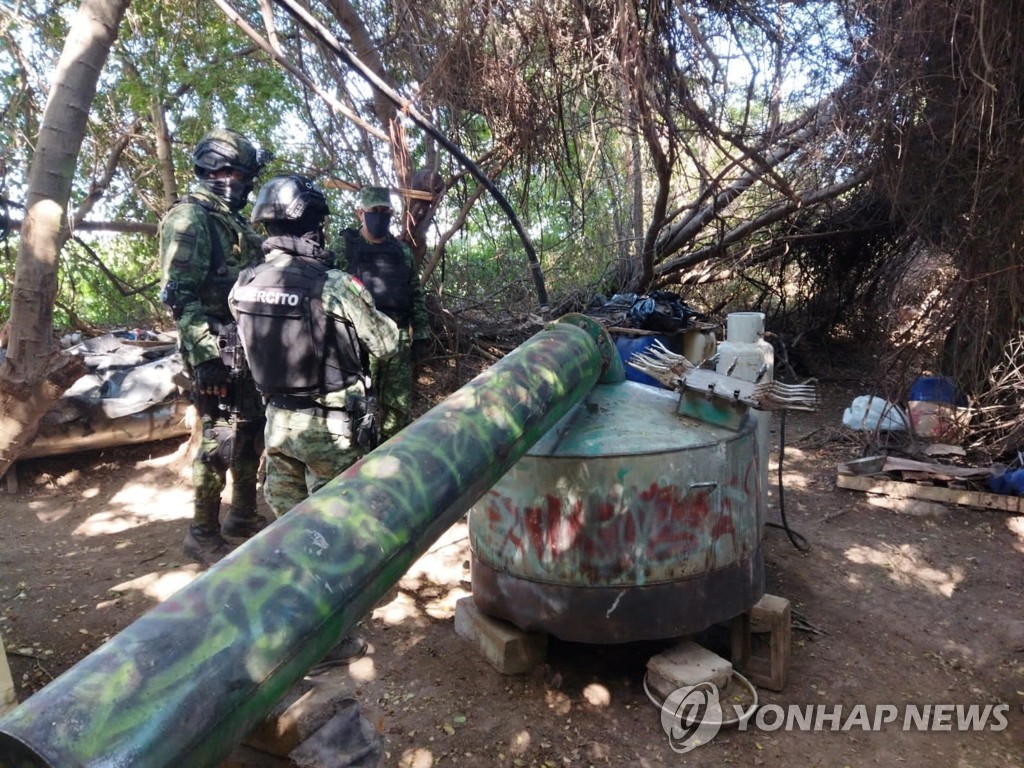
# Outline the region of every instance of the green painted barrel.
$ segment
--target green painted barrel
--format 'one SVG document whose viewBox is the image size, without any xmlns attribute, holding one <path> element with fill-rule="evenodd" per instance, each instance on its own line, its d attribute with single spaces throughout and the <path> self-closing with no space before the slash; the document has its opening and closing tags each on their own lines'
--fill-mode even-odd
<svg viewBox="0 0 1024 768">
<path fill-rule="evenodd" d="M 469 518 L 474 602 L 484 612 L 528 630 L 543 631 L 566 640 L 591 643 L 614 643 L 675 637 L 696 632 L 748 610 L 764 593 L 763 504 L 754 418 L 745 417 L 736 431 L 677 414 L 678 394 L 629 381 L 597 386 L 551 429 L 472 507 Z"/>
</svg>

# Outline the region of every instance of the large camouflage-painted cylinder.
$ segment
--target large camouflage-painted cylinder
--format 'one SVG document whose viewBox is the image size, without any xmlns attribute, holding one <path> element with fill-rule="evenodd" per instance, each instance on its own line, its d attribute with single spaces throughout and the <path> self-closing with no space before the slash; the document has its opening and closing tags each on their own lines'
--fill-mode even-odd
<svg viewBox="0 0 1024 768">
<path fill-rule="evenodd" d="M 622 380 L 623 370 L 611 341 L 594 322 L 580 316 L 569 316 L 546 328 L 163 603 L 0 719 L 0 766 L 57 768 L 214 766 L 226 756 L 284 695 L 402 576 L 410 565 L 599 380 Z"/>
</svg>

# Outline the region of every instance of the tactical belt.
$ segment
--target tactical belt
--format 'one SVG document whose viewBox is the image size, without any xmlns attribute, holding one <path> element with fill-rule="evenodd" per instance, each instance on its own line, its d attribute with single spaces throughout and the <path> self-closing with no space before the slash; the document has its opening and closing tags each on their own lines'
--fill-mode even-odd
<svg viewBox="0 0 1024 768">
<path fill-rule="evenodd" d="M 349 419 L 347 412 L 345 408 L 329 408 L 319 403 L 310 396 L 303 396 L 278 394 L 270 397 L 268 403 L 275 407 L 306 415 L 314 415 L 329 419 Z"/>
</svg>

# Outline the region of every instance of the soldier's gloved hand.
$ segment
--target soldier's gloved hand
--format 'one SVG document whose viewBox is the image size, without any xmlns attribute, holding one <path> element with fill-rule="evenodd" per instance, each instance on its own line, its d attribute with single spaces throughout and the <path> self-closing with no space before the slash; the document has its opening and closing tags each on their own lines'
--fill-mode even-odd
<svg viewBox="0 0 1024 768">
<path fill-rule="evenodd" d="M 411 358 L 413 362 L 420 362 L 426 358 L 430 349 L 430 344 L 429 340 L 421 339 L 412 340 L 411 349 Z"/>
<path fill-rule="evenodd" d="M 229 372 L 223 361 L 219 358 L 213 358 L 197 365 L 195 369 L 195 384 L 200 394 L 215 395 L 223 397 L 227 395 Z"/>
</svg>

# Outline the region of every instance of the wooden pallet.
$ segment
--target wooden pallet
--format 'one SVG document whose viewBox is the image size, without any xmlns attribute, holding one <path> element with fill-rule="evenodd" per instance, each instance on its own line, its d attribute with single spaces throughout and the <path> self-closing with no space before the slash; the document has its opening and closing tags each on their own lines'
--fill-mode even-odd
<svg viewBox="0 0 1024 768">
<path fill-rule="evenodd" d="M 869 457 L 839 464 L 836 480 L 837 487 L 900 500 L 915 499 L 1024 515 L 1024 498 L 970 489 L 967 485 L 991 474 L 986 468 L 963 468 L 885 457 Z M 888 473 L 896 473 L 902 479 L 896 479 Z"/>
</svg>

